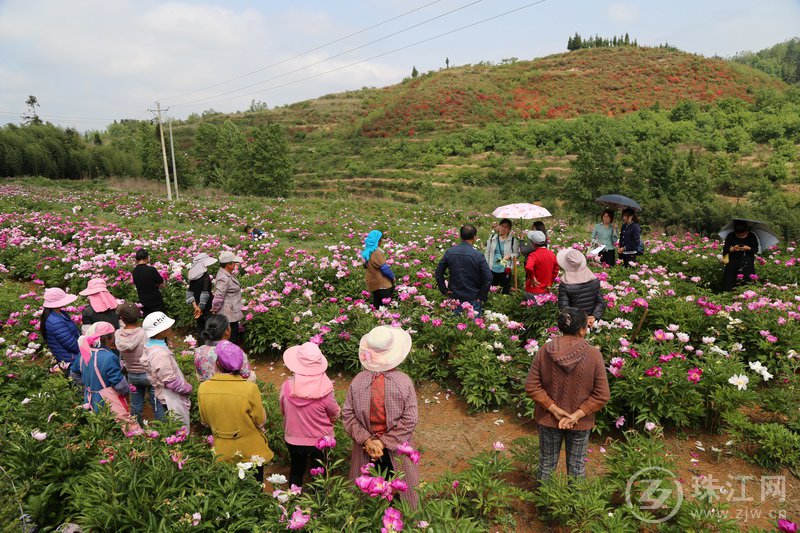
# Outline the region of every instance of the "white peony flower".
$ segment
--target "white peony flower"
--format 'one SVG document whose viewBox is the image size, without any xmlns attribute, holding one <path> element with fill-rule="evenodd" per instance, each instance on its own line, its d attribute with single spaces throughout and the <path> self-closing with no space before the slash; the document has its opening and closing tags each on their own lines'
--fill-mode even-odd
<svg viewBox="0 0 800 533">
<path fill-rule="evenodd" d="M 740 375 L 734 375 L 729 378 L 728 382 L 733 385 L 737 386 L 740 391 L 746 390 L 749 382 L 749 378 L 746 375 L 742 374 Z"/>
</svg>

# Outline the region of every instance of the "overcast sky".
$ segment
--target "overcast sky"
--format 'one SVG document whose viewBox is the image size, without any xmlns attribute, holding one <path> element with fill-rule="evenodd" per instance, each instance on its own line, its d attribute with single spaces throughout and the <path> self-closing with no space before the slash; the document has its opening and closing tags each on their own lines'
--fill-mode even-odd
<svg viewBox="0 0 800 533">
<path fill-rule="evenodd" d="M 683 50 L 708 56 L 729 56 L 744 50 L 759 50 L 800 34 L 800 0 L 663 0 L 617 1 L 595 0 L 331 0 L 255 1 L 49 0 L 0 0 L 0 124 L 20 122 L 28 95 L 38 97 L 40 117 L 60 125 L 85 129 L 102 129 L 116 118 L 147 119 L 157 100 L 177 119 L 209 109 L 227 112 L 246 109 L 254 98 L 272 107 L 345 90 L 390 85 L 410 75 L 413 65 L 421 72 L 443 67 L 447 57 L 452 66 L 513 57 L 530 59 L 564 51 L 570 34 L 611 36 L 628 33 L 642 45 L 667 42 Z M 479 22 L 518 8 L 523 9 L 483 22 Z"/>
</svg>

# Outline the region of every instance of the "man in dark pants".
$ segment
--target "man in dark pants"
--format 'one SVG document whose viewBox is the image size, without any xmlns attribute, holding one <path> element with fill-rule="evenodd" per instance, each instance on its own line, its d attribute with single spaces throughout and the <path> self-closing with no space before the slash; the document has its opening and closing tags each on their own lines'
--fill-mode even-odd
<svg viewBox="0 0 800 533">
<path fill-rule="evenodd" d="M 472 224 L 465 224 L 460 229 L 461 243 L 452 247 L 446 251 L 436 268 L 435 276 L 439 290 L 443 295 L 460 300 L 463 303 L 468 302 L 480 316 L 488 296 L 493 277 L 492 272 L 482 253 L 475 249 L 473 245 L 477 235 L 477 229 Z M 449 283 L 445 283 L 445 271 L 449 271 Z"/>
<path fill-rule="evenodd" d="M 166 313 L 166 310 L 161 292 L 164 285 L 164 280 L 155 268 L 149 264 L 149 252 L 142 248 L 137 250 L 135 256 L 137 263 L 136 267 L 132 270 L 133 281 L 137 291 L 139 301 L 142 305 L 143 318 L 152 313 L 158 311 Z"/>
</svg>

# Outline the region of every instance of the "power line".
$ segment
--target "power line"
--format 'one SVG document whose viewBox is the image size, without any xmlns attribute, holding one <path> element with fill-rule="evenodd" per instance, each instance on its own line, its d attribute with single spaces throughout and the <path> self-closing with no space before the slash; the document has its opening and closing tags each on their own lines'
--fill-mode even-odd
<svg viewBox="0 0 800 533">
<path fill-rule="evenodd" d="M 264 92 L 281 88 L 320 77 L 328 74 L 342 70 L 400 51 L 467 29 L 478 25 L 522 10 L 545 2 L 548 0 L 538 0 L 519 7 L 451 30 L 392 50 L 366 58 L 362 60 L 316 74 L 278 85 L 265 88 L 258 92 L 239 95 L 223 99 L 207 102 L 206 104 L 213 104 L 225 102 L 239 98 L 253 96 Z M 202 101 L 181 104 L 172 105 L 174 107 L 186 107 Z"/>
<path fill-rule="evenodd" d="M 280 61 L 241 75 L 212 85 L 167 98 L 167 100 L 178 99 L 188 95 L 214 88 L 235 81 L 239 80 L 299 58 L 308 54 L 345 40 L 383 25 L 430 6 L 441 2 L 443 0 L 435 0 L 416 8 L 405 12 L 401 14 L 382 21 L 357 31 L 315 47 Z"/>
<path fill-rule="evenodd" d="M 214 95 L 185 103 L 171 104 L 175 107 L 183 107 L 200 103 L 236 92 L 252 88 L 274 80 L 282 78 L 292 74 L 332 60 L 336 58 L 385 40 L 429 23 L 482 2 L 483 0 L 474 0 L 472 2 L 410 26 L 374 40 L 349 49 L 329 57 L 284 73 L 265 80 Z"/>
</svg>

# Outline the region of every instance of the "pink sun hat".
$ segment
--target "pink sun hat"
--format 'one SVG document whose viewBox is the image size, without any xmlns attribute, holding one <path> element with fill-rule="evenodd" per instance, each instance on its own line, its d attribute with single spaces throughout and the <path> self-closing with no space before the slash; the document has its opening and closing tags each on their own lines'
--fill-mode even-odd
<svg viewBox="0 0 800 533">
<path fill-rule="evenodd" d="M 45 290 L 43 307 L 51 309 L 61 308 L 74 302 L 78 296 L 76 295 L 67 294 L 63 289 L 55 287 L 57 288 L 49 288 Z"/>
<path fill-rule="evenodd" d="M 80 295 L 88 297 L 91 307 L 95 312 L 100 313 L 110 309 L 116 309 L 118 304 L 116 298 L 108 291 L 106 281 L 101 278 L 94 278 L 89 281 L 86 289 L 80 292 Z"/>
<path fill-rule="evenodd" d="M 307 342 L 302 345 L 289 347 L 283 354 L 284 363 L 288 369 L 294 373 L 290 387 L 290 394 L 295 397 L 313 399 L 324 397 L 334 389 L 333 384 L 326 374 L 328 364 L 327 360 L 317 344 L 311 342 Z"/>
</svg>

